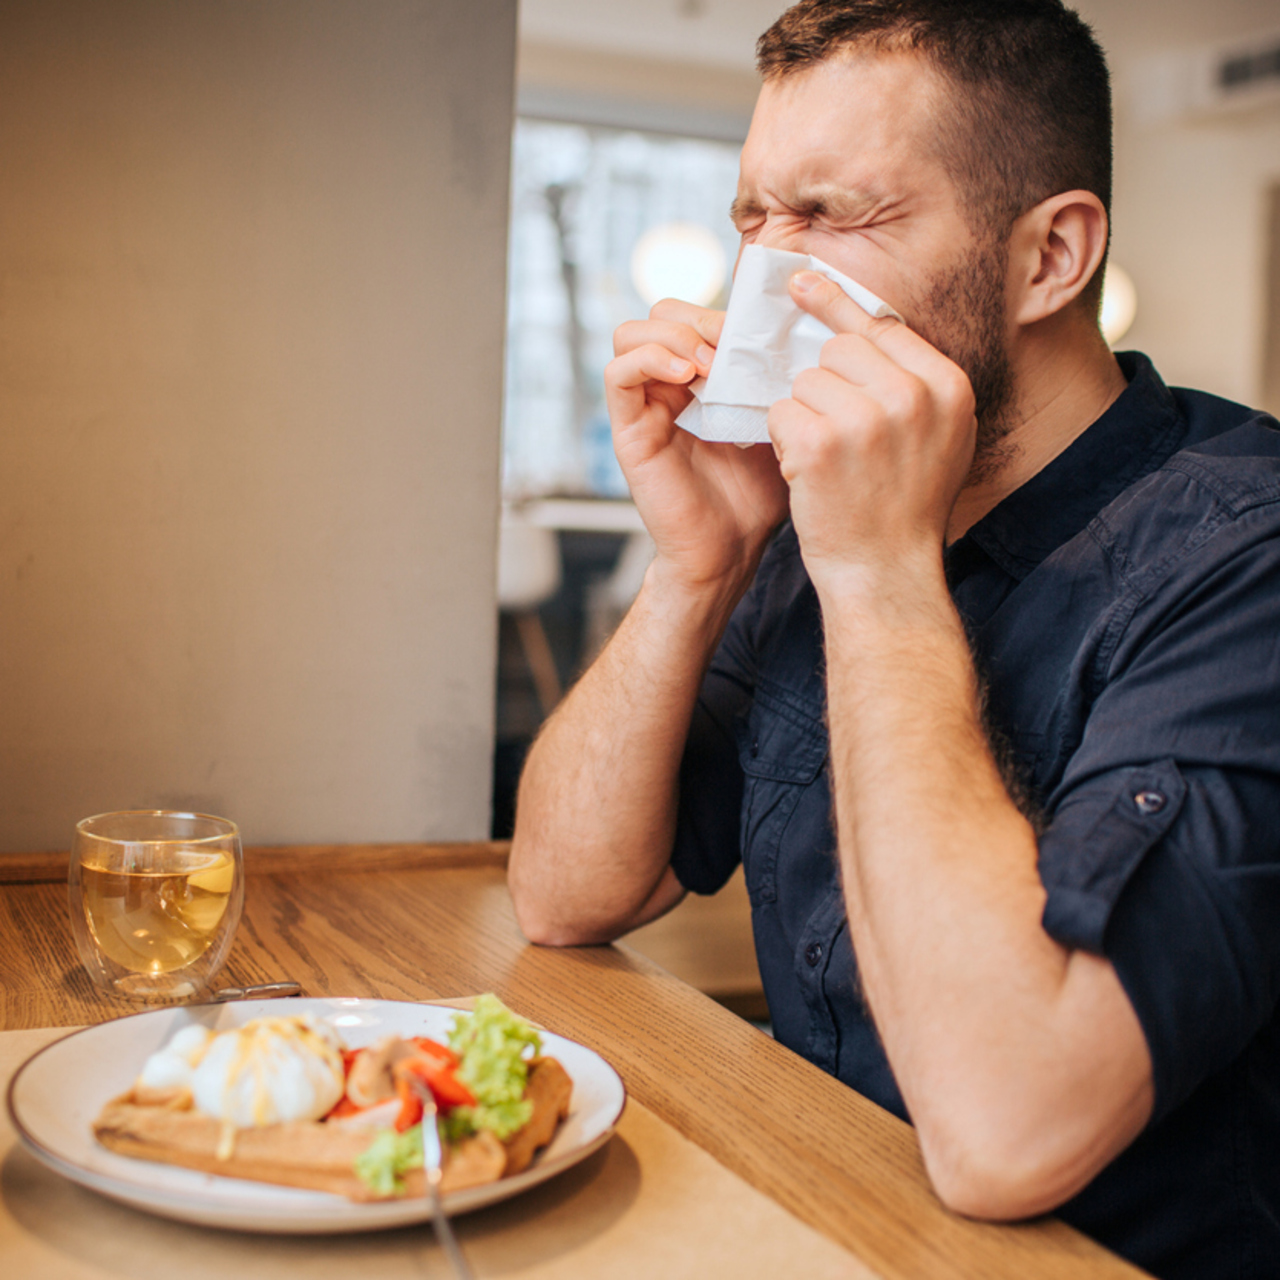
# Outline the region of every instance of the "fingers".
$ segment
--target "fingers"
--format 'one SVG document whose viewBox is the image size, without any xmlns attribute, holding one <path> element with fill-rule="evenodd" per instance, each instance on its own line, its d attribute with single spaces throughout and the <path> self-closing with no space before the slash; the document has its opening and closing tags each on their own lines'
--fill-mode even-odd
<svg viewBox="0 0 1280 1280">
<path fill-rule="evenodd" d="M 724 324 L 725 313 L 706 309 L 677 299 L 664 299 L 655 304 L 648 319 L 625 322 L 614 333 L 614 348 L 616 356 L 647 342 L 658 342 L 699 365 L 699 372 L 705 376 L 708 370 Z"/>
<path fill-rule="evenodd" d="M 714 348 L 703 340 L 697 331 L 686 325 L 651 320 L 626 322 L 614 332 L 614 355 L 620 357 L 648 347 L 665 349 L 670 355 L 684 360 L 696 367 L 697 375 L 706 376 L 715 354 Z"/>
<path fill-rule="evenodd" d="M 826 344 L 819 368 L 805 370 L 795 379 L 792 389 L 792 399 L 816 413 L 844 417 L 856 412 L 860 418 L 865 416 L 867 396 L 873 397 L 878 416 L 893 422 L 912 423 L 922 421 L 931 411 L 935 402 L 934 392 L 923 378 L 897 364 L 868 340 L 852 335 L 841 335 Z"/>
<path fill-rule="evenodd" d="M 891 316 L 877 318 L 872 316 L 831 279 L 811 271 L 800 271 L 792 276 L 789 283 L 792 298 L 802 309 L 813 315 L 837 333 L 859 333 L 874 340 L 876 335 L 886 335 L 904 326 Z"/>
<path fill-rule="evenodd" d="M 638 388 L 651 381 L 682 385 L 692 381 L 699 371 L 695 361 L 685 358 L 665 345 L 657 342 L 648 342 L 615 357 L 606 368 L 606 385 L 622 389 Z"/>
<path fill-rule="evenodd" d="M 715 354 L 714 346 L 723 325 L 723 313 L 715 312 L 670 298 L 655 305 L 648 320 L 626 322 L 614 332 L 615 359 L 605 368 L 606 401 L 612 418 L 621 425 L 637 422 L 651 400 L 662 402 L 674 417 L 688 402 L 689 393 L 682 389 L 696 377 L 707 375 Z"/>
<path fill-rule="evenodd" d="M 702 339 L 713 346 L 718 344 L 726 313 L 705 308 L 677 299 L 662 299 L 650 311 L 651 319 L 687 325 L 695 330 Z"/>
<path fill-rule="evenodd" d="M 695 363 L 675 354 L 658 343 L 647 343 L 617 357 L 606 366 L 604 377 L 606 403 L 611 420 L 617 428 L 628 429 L 640 421 L 652 400 L 665 405 L 668 428 L 674 430 L 674 418 L 689 400 L 690 394 L 684 387 L 699 373 Z"/>
<path fill-rule="evenodd" d="M 966 374 L 952 361 L 907 326 L 891 317 L 873 318 L 832 281 L 814 272 L 800 272 L 791 278 L 791 292 L 798 305 L 833 330 L 836 336 L 824 344 L 819 365 L 858 387 L 874 388 L 877 400 L 894 415 L 910 419 L 923 411 L 929 401 L 966 419 L 972 412 L 972 389 Z M 802 401 L 812 380 L 802 374 L 792 392 Z"/>
<path fill-rule="evenodd" d="M 899 365 L 924 377 L 931 377 L 940 360 L 946 364 L 946 359 L 906 325 L 890 316 L 879 318 L 872 317 L 834 282 L 814 272 L 797 272 L 790 280 L 790 294 L 800 308 L 808 312 L 838 335 L 851 334 L 865 339 L 887 355 Z"/>
<path fill-rule="evenodd" d="M 831 412 L 793 398 L 774 403 L 769 412 L 768 423 L 771 440 L 784 479 L 791 485 L 802 475 L 811 472 L 825 472 L 838 465 L 843 455 L 850 450 L 851 443 Z M 860 407 L 869 414 L 874 414 L 878 406 L 861 392 L 845 383 L 837 401 L 832 395 L 818 397 L 825 403 L 847 411 Z"/>
</svg>

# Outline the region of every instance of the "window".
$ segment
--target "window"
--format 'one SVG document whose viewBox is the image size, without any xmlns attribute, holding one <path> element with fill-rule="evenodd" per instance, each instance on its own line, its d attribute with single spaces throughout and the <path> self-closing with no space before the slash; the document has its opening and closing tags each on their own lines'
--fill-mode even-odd
<svg viewBox="0 0 1280 1280">
<path fill-rule="evenodd" d="M 730 143 L 568 123 L 520 119 L 514 135 L 504 433 L 503 491 L 509 499 L 552 494 L 605 497 L 625 496 L 626 486 L 612 452 L 602 386 L 603 368 L 612 356 L 612 333 L 621 322 L 646 315 L 649 307 L 632 278 L 633 255 L 642 236 L 659 228 L 693 231 L 723 252 L 722 262 L 733 263 L 738 241 L 727 212 L 736 188 L 739 147 Z M 670 293 L 690 298 L 693 293 L 675 286 Z"/>
</svg>

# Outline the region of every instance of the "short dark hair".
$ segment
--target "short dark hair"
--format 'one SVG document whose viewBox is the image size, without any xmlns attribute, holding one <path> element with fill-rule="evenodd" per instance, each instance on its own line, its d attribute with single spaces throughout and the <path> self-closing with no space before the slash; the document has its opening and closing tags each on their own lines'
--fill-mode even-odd
<svg viewBox="0 0 1280 1280">
<path fill-rule="evenodd" d="M 757 64 L 765 81 L 806 69 L 846 51 L 915 52 L 927 58 L 951 88 L 955 113 L 939 120 L 939 154 L 960 193 L 968 220 L 978 235 L 1006 238 L 1014 220 L 1043 200 L 1064 191 L 1082 189 L 1096 194 L 1110 214 L 1112 171 L 1112 126 L 1110 81 L 1105 57 L 1089 26 L 1059 0 L 801 0 L 786 11 L 757 42 Z M 1096 306 L 1101 289 L 1101 268 L 1085 293 Z"/>
</svg>

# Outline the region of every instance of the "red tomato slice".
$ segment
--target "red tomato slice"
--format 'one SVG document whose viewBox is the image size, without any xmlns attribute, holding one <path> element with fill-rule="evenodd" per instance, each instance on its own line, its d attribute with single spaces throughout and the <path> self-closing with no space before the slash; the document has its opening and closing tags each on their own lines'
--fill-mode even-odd
<svg viewBox="0 0 1280 1280">
<path fill-rule="evenodd" d="M 409 1042 L 419 1049 L 423 1056 L 439 1058 L 444 1060 L 449 1065 L 455 1068 L 460 1064 L 460 1057 L 450 1047 L 425 1037 L 412 1037 Z"/>
<path fill-rule="evenodd" d="M 399 1092 L 405 1077 L 410 1074 L 423 1082 L 431 1091 L 439 1108 L 444 1112 L 460 1105 L 474 1105 L 476 1099 L 467 1086 L 457 1078 L 454 1064 L 426 1052 L 422 1052 L 403 1059 L 394 1065 L 393 1070 Z"/>
<path fill-rule="evenodd" d="M 397 1132 L 403 1132 L 420 1122 L 423 1114 L 423 1103 L 406 1079 L 397 1071 L 393 1069 L 396 1090 L 401 1102 L 401 1109 L 394 1123 Z"/>
</svg>

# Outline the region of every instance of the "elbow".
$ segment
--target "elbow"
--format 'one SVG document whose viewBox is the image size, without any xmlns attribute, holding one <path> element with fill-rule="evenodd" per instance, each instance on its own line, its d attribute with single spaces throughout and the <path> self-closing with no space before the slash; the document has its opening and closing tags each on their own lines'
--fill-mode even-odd
<svg viewBox="0 0 1280 1280">
<path fill-rule="evenodd" d="M 611 938 L 591 933 L 581 920 L 574 919 L 563 911 L 562 896 L 549 887 L 546 880 L 530 872 L 525 848 L 518 835 L 513 842 L 508 866 L 507 881 L 517 925 L 526 939 L 536 945 L 555 947 L 576 946 L 611 941 Z"/>
<path fill-rule="evenodd" d="M 969 1218 L 1006 1222 L 1034 1217 L 1054 1210 L 1087 1184 L 1098 1170 L 1086 1168 L 1086 1162 L 1037 1137 L 1024 1135 L 1025 1140 L 1002 1137 L 994 1126 L 986 1126 L 975 1132 L 957 1132 L 955 1126 L 948 1131 L 919 1134 L 926 1170 L 938 1197 L 949 1210 Z"/>
<path fill-rule="evenodd" d="M 513 860 L 508 872 L 508 887 L 512 900 L 517 925 L 528 942 L 538 945 L 556 947 L 575 945 L 581 940 L 559 919 L 536 888 L 524 882 Z"/>
<path fill-rule="evenodd" d="M 581 945 L 601 940 L 589 937 L 559 919 L 552 913 L 546 911 L 540 903 L 519 897 L 513 892 L 513 901 L 517 925 L 526 939 L 532 944 L 551 947 L 565 947 Z"/>
</svg>

